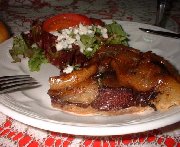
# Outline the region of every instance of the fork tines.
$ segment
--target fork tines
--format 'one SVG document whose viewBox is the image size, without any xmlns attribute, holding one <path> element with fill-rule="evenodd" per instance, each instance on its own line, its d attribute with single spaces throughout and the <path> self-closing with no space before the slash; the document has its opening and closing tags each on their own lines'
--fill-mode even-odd
<svg viewBox="0 0 180 147">
<path fill-rule="evenodd" d="M 6 76 L 0 77 L 0 94 L 8 92 L 11 92 L 17 90 L 21 90 L 29 88 L 33 88 L 39 86 L 38 82 L 33 78 L 29 76 L 31 75 L 16 75 L 14 76 Z"/>
</svg>

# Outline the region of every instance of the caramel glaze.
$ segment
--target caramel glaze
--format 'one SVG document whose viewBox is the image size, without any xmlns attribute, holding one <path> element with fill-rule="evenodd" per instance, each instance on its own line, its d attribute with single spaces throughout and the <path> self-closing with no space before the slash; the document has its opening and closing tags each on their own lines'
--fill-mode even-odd
<svg viewBox="0 0 180 147">
<path fill-rule="evenodd" d="M 143 107 L 148 106 L 153 107 L 155 111 L 156 108 L 153 101 L 160 92 L 157 90 L 159 85 L 164 83 L 167 76 L 171 76 L 178 81 L 180 81 L 179 74 L 177 70 L 167 61 L 163 58 L 149 51 L 149 52 L 144 53 L 132 48 L 121 45 L 107 45 L 101 47 L 90 61 L 86 63 L 87 67 L 82 68 L 88 68 L 88 67 L 96 64 L 98 66 L 97 71 L 88 79 L 95 81 L 98 86 L 97 91 L 94 87 L 93 92 L 97 93 L 91 99 L 91 101 L 87 102 L 85 101 L 80 103 L 76 101 L 69 101 L 68 98 L 64 99 L 60 93 L 65 91 L 65 89 L 54 90 L 50 89 L 48 93 L 50 95 L 52 103 L 59 103 L 62 107 L 65 105 L 75 105 L 81 107 L 86 107 L 90 106 L 95 109 L 102 111 L 118 110 L 127 108 L 133 106 L 139 106 Z M 80 82 L 76 87 L 76 89 L 82 85 Z M 91 85 L 91 82 L 88 84 L 86 85 Z M 85 83 L 87 81 L 82 81 Z M 82 94 L 84 92 L 81 90 Z M 72 86 L 70 89 L 72 90 Z M 72 94 L 76 94 L 75 92 Z M 92 86 L 93 87 L 97 86 Z"/>
</svg>

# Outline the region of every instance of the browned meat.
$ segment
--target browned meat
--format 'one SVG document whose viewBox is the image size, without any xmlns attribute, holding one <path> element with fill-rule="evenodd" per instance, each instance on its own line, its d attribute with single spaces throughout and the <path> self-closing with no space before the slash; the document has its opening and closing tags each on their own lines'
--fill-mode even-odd
<svg viewBox="0 0 180 147">
<path fill-rule="evenodd" d="M 153 90 L 145 92 L 134 92 L 132 89 L 123 87 L 119 88 L 112 88 L 107 87 L 103 88 L 100 88 L 98 94 L 97 98 L 91 103 L 91 106 L 96 109 L 106 111 L 113 110 L 118 110 L 126 108 L 133 106 L 138 106 L 140 105 L 142 106 L 153 105 L 149 102 L 152 100 L 156 97 L 157 93 L 154 91 Z"/>
<path fill-rule="evenodd" d="M 110 110 L 118 110 L 123 108 L 127 108 L 128 107 L 133 106 L 135 101 L 134 100 L 132 89 L 122 88 L 111 88 L 105 87 L 107 88 L 100 88 L 99 91 L 97 98 L 92 102 L 91 106 L 96 109 L 101 110 L 107 111 Z"/>
<path fill-rule="evenodd" d="M 53 105 L 59 104 L 62 109 L 66 106 L 77 106 L 82 108 L 87 108 L 86 112 L 90 109 L 94 114 L 94 110 L 101 111 L 117 111 L 134 106 L 137 107 L 143 107 L 150 106 L 154 108 L 154 110 L 161 108 L 167 108 L 174 105 L 180 105 L 180 99 L 179 101 L 180 93 L 180 85 L 178 82 L 180 78 L 178 73 L 172 65 L 161 57 L 150 52 L 143 53 L 138 50 L 128 47 L 121 45 L 109 45 L 105 46 L 102 46 L 90 61 L 84 67 L 69 74 L 65 74 L 58 76 L 50 78 L 50 89 L 48 93 L 50 95 Z M 75 112 L 80 111 L 75 107 L 66 107 L 65 110 Z M 165 102 L 162 97 L 164 97 L 169 100 L 169 104 L 161 105 Z M 173 92 L 175 92 L 177 96 L 173 99 Z"/>
<path fill-rule="evenodd" d="M 119 85 L 121 85 L 127 87 L 132 88 L 138 91 L 147 91 L 157 86 L 159 81 L 163 81 L 165 75 L 170 75 L 174 77 L 175 79 L 179 80 L 180 78 L 180 77 L 177 70 L 167 61 L 163 58 L 151 52 L 149 52 L 143 53 L 135 49 L 131 48 L 121 45 L 113 45 L 109 46 L 104 46 L 96 53 L 95 58 L 91 61 L 96 62 L 98 62 L 101 69 L 104 69 L 104 72 L 112 70 L 114 70 L 116 73 L 117 80 L 119 81 Z"/>
</svg>

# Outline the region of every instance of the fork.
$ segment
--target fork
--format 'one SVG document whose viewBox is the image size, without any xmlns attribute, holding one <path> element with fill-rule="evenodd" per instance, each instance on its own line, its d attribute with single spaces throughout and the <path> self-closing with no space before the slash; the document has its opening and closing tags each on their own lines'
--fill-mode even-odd
<svg viewBox="0 0 180 147">
<path fill-rule="evenodd" d="M 11 92 L 24 89 L 30 88 L 34 88 L 40 86 L 36 80 L 33 78 L 29 76 L 31 75 L 15 75 L 13 76 L 4 76 L 0 77 L 0 94 L 7 93 L 7 92 Z"/>
</svg>

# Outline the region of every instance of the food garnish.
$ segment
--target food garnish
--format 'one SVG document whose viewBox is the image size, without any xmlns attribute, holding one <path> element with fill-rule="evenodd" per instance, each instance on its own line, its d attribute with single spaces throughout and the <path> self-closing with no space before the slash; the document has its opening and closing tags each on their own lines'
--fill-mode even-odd
<svg viewBox="0 0 180 147">
<path fill-rule="evenodd" d="M 128 45 L 128 36 L 120 25 L 114 21 L 110 24 L 106 24 L 100 20 L 86 17 L 82 15 L 76 14 L 62 14 L 55 16 L 48 19 L 43 22 L 37 21 L 33 22 L 31 27 L 30 32 L 19 35 L 14 38 L 13 46 L 10 53 L 14 61 L 13 62 L 21 62 L 21 54 L 25 58 L 29 58 L 29 65 L 30 71 L 40 71 L 40 65 L 48 62 L 54 65 L 61 70 L 61 72 L 65 71 L 67 73 L 78 68 L 82 67 L 92 58 L 95 53 L 102 45 L 109 44 L 121 44 Z M 48 28 L 49 25 L 51 29 Z M 69 69 L 71 68 L 71 70 L 66 70 Z"/>
<path fill-rule="evenodd" d="M 30 71 L 39 71 L 41 66 L 41 64 L 46 63 L 48 62 L 42 49 L 35 45 L 36 44 L 29 46 L 27 45 L 22 36 L 23 35 L 19 35 L 19 36 L 14 37 L 13 46 L 13 48 L 9 51 L 14 61 L 12 62 L 21 62 L 21 55 L 24 58 L 29 58 L 28 63 L 28 64 Z"/>
<path fill-rule="evenodd" d="M 67 13 L 65 14 L 59 14 L 51 17 L 44 21 L 43 26 L 43 30 L 47 31 L 48 32 L 56 31 L 60 30 L 67 29 L 70 27 L 74 27 L 80 24 L 81 23 L 83 25 L 91 25 L 92 23 L 91 19 L 84 15 L 71 13 Z"/>
</svg>

